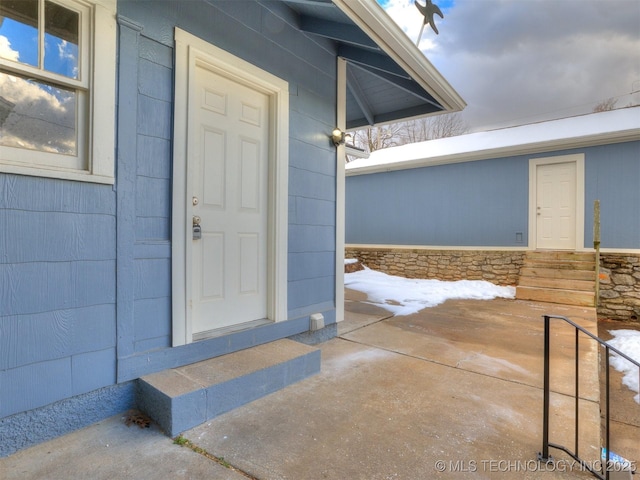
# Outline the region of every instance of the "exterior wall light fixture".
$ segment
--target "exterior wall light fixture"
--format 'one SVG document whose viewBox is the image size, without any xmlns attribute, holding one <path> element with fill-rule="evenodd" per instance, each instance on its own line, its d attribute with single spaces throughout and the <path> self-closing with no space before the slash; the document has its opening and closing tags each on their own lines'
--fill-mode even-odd
<svg viewBox="0 0 640 480">
<path fill-rule="evenodd" d="M 335 146 L 344 145 L 347 141 L 351 139 L 351 135 L 347 134 L 339 129 L 340 128 L 336 128 L 332 131 L 331 138 L 332 141 Z"/>
</svg>

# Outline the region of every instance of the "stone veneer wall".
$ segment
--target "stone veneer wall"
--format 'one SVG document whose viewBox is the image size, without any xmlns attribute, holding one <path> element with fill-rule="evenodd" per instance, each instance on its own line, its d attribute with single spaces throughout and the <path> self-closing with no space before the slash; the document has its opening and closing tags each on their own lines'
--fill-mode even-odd
<svg viewBox="0 0 640 480">
<path fill-rule="evenodd" d="M 449 281 L 464 280 L 485 280 L 498 285 L 517 285 L 520 271 L 525 255 L 525 251 L 473 250 L 438 250 L 425 248 L 405 247 L 374 247 L 352 246 L 347 245 L 345 249 L 345 258 L 356 258 L 369 268 L 392 275 L 402 276 L 408 278 L 429 278 Z"/>
<path fill-rule="evenodd" d="M 640 254 L 623 254 L 601 253 L 600 266 L 600 300 L 598 308 L 598 316 L 612 319 L 638 321 L 640 317 Z"/>
</svg>

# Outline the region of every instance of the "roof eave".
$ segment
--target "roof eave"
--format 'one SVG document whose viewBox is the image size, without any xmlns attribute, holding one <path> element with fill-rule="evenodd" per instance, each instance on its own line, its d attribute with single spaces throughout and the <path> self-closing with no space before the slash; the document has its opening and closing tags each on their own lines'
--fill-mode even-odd
<svg viewBox="0 0 640 480">
<path fill-rule="evenodd" d="M 399 162 L 350 168 L 348 165 L 345 172 L 346 176 L 353 176 L 416 168 L 499 158 L 521 155 L 542 153 L 559 150 L 564 150 L 616 143 L 620 143 L 640 140 L 640 128 L 632 128 L 626 130 L 581 136 L 538 142 L 472 151 L 463 152 L 435 157 L 427 158 L 417 158 Z"/>
<path fill-rule="evenodd" d="M 378 45 L 388 55 L 440 103 L 447 112 L 461 111 L 467 105 L 462 98 L 421 52 L 417 46 L 412 43 L 401 29 L 374 0 L 331 0 L 342 11 Z"/>
</svg>

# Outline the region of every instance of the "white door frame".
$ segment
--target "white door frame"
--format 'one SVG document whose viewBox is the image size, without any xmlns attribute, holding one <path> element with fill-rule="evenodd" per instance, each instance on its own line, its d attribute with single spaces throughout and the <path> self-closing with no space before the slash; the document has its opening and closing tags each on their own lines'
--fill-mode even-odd
<svg viewBox="0 0 640 480">
<path fill-rule="evenodd" d="M 538 166 L 542 165 L 566 163 L 575 163 L 576 169 L 576 174 L 575 225 L 575 238 L 576 244 L 575 251 L 585 250 L 584 245 L 585 203 L 585 177 L 584 154 L 572 154 L 552 157 L 538 158 L 529 160 L 529 227 L 528 248 L 534 251 L 537 247 L 537 170 Z"/>
<path fill-rule="evenodd" d="M 269 187 L 268 208 L 267 313 L 270 321 L 281 321 L 287 318 L 288 183 L 289 95 L 287 82 L 207 42 L 176 27 L 175 32 L 175 83 L 173 149 L 172 255 L 172 343 L 174 347 L 192 342 L 191 315 L 191 283 L 190 272 L 192 232 L 191 219 L 187 218 L 188 166 L 188 145 L 189 93 L 193 91 L 196 64 L 268 95 L 270 99 L 270 142 L 268 183 Z"/>
</svg>

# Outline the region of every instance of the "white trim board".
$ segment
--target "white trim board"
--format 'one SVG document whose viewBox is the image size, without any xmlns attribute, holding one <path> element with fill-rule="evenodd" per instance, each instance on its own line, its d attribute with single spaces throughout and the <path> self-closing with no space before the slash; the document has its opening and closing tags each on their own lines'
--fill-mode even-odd
<svg viewBox="0 0 640 480">
<path fill-rule="evenodd" d="M 191 225 L 186 216 L 188 181 L 187 172 L 187 130 L 189 93 L 196 63 L 233 80 L 261 91 L 270 97 L 271 123 L 272 127 L 269 157 L 269 197 L 268 201 L 269 217 L 268 248 L 267 309 L 268 319 L 275 322 L 287 319 L 287 263 L 288 241 L 288 173 L 289 95 L 287 82 L 183 30 L 175 28 L 175 83 L 172 222 L 172 303 L 173 347 L 192 342 L 189 300 L 191 292 L 191 281 L 187 272 L 187 266 L 191 260 L 187 242 L 191 240 Z"/>
<path fill-rule="evenodd" d="M 345 165 L 345 152 L 346 146 L 343 144 L 337 146 L 336 151 L 336 243 L 335 296 L 336 322 L 344 321 L 344 307 L 345 303 L 344 284 L 344 270 L 346 223 L 346 192 Z M 337 115 L 337 126 L 341 131 L 345 131 L 346 127 L 346 95 L 347 87 L 346 83 L 347 73 L 347 65 L 345 59 L 337 58 L 337 103 L 336 107 Z"/>
</svg>

